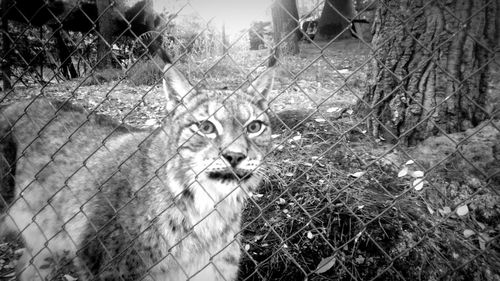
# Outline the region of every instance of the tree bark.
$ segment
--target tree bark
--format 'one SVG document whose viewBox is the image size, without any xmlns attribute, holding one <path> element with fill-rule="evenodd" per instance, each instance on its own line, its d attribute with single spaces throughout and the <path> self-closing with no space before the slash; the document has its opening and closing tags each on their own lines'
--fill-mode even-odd
<svg viewBox="0 0 500 281">
<path fill-rule="evenodd" d="M 351 37 L 349 29 L 350 25 L 350 21 L 354 16 L 354 5 L 352 0 L 326 0 L 318 24 L 318 31 L 315 37 L 317 41 L 318 40 L 330 40 L 336 38 L 347 38 Z"/>
<path fill-rule="evenodd" d="M 100 0 L 96 2 L 96 6 L 99 19 L 98 24 L 99 29 L 97 48 L 97 62 L 96 66 L 101 69 L 108 68 L 112 66 L 112 47 L 111 45 L 113 41 L 113 28 L 115 24 L 113 21 L 113 16 L 112 12 L 113 8 L 111 5 L 115 5 L 114 1 L 108 0 Z"/>
<path fill-rule="evenodd" d="M 60 68 L 62 73 L 64 77 L 68 79 L 77 78 L 78 74 L 72 62 L 71 56 L 71 52 L 68 47 L 63 37 L 62 30 L 58 30 L 54 25 L 52 28 L 56 42 L 60 63 L 61 63 Z"/>
<path fill-rule="evenodd" d="M 394 141 L 400 141 L 408 145 L 413 145 L 432 135 L 462 131 L 475 126 L 489 116 L 485 110 L 487 90 L 491 61 L 495 54 L 495 46 L 498 42 L 496 22 L 499 17 L 498 2 L 483 0 L 431 1 L 427 0 L 409 1 L 384 0 L 377 12 L 374 29 L 372 70 L 369 76 L 369 87 L 358 107 L 361 114 L 370 114 L 367 124 L 372 135 Z"/>
<path fill-rule="evenodd" d="M 229 44 L 227 39 L 226 30 L 226 24 L 224 21 L 222 24 L 221 38 L 222 44 L 222 55 L 224 55 L 228 52 L 228 48 Z"/>
<path fill-rule="evenodd" d="M 298 10 L 297 9 L 296 0 L 277 0 L 273 2 L 272 9 L 273 31 L 273 37 L 276 48 L 275 55 L 279 57 L 281 55 L 294 55 L 299 53 L 299 50 L 297 33 L 299 22 Z"/>
</svg>

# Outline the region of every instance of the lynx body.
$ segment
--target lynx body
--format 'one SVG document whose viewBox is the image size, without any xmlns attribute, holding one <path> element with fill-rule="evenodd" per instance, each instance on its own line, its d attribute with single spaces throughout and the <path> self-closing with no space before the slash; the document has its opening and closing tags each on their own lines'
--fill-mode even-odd
<svg viewBox="0 0 500 281">
<path fill-rule="evenodd" d="M 213 91 L 195 91 L 184 77 L 173 67 L 168 64 L 164 82 L 169 115 L 162 127 L 149 132 L 121 125 L 73 106 L 59 104 L 42 99 L 10 105 L 0 113 L 0 153 L 6 155 L 0 165 L 2 197 L 9 199 L 0 218 L 0 232 L 19 231 L 26 242 L 26 249 L 18 270 L 20 280 L 42 280 L 51 276 L 52 262 L 68 254 L 79 271 L 79 280 L 236 280 L 240 256 L 239 236 L 241 213 L 246 198 L 260 184 L 263 174 L 264 157 L 269 149 L 271 134 L 265 96 L 272 86 L 272 74 L 266 75 L 246 91 L 229 94 Z M 15 189 L 12 185 L 8 172 L 14 177 Z"/>
</svg>

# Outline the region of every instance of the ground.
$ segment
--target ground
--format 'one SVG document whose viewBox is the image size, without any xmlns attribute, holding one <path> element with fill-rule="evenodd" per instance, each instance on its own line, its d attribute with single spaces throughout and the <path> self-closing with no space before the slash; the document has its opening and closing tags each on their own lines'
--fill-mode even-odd
<svg viewBox="0 0 500 281">
<path fill-rule="evenodd" d="M 302 44 L 300 56 L 282 58 L 279 82 L 270 96 L 275 144 L 269 158 L 270 166 L 266 182 L 258 192 L 252 196 L 244 215 L 242 248 L 244 252 L 240 272 L 240 280 L 500 280 L 500 175 L 500 122 L 496 119 L 465 132 L 430 138 L 417 147 L 410 148 L 394 145 L 366 135 L 363 116 L 356 116 L 353 107 L 365 90 L 370 60 L 370 49 L 360 41 L 348 40 L 328 45 Z M 16 90 L 0 100 L 4 103 L 41 95 L 58 99 L 68 99 L 91 110 L 95 110 L 127 123 L 141 127 L 158 125 L 164 115 L 163 98 L 160 85 L 151 86 L 137 85 L 127 79 L 92 85 L 80 80 Z M 218 89 L 240 87 L 247 77 L 262 72 L 268 51 L 235 52 L 220 60 L 188 60 L 179 66 L 192 82 Z M 13 266 L 21 244 L 5 241 L 0 244 L 0 280 L 13 280 Z M 74 275 L 70 268 L 63 267 L 58 275 L 60 280 L 70 280 Z M 490 91 L 498 91 L 500 78 L 494 76 Z M 494 66 L 498 74 L 498 62 Z"/>
</svg>

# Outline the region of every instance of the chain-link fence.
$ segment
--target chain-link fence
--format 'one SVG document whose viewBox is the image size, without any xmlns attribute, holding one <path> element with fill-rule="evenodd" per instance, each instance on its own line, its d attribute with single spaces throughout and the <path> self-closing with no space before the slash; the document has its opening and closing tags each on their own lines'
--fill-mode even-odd
<svg viewBox="0 0 500 281">
<path fill-rule="evenodd" d="M 161 1 L 1 0 L 1 63 L 2 91 L 0 99 L 0 280 L 13 280 L 383 280 L 500 280 L 500 123 L 499 118 L 500 68 L 499 64 L 500 4 L 496 1 L 289 0 L 263 1 Z"/>
</svg>

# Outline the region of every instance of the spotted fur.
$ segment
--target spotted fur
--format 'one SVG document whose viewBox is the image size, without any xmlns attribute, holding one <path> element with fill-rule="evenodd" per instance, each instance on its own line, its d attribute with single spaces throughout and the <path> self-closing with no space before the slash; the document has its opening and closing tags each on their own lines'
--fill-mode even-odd
<svg viewBox="0 0 500 281">
<path fill-rule="evenodd" d="M 269 149 L 271 132 L 265 97 L 272 86 L 272 71 L 265 75 L 247 90 L 233 93 L 193 89 L 186 79 L 172 65 L 167 65 L 164 84 L 167 101 L 168 116 L 163 126 L 153 131 L 143 131 L 121 125 L 71 106 L 62 106 L 46 100 L 24 102 L 7 107 L 0 116 L 0 131 L 5 137 L 3 149 L 16 150 L 8 156 L 15 155 L 15 194 L 0 221 L 0 228 L 20 231 L 28 247 L 18 271 L 21 280 L 40 280 L 50 275 L 50 262 L 59 259 L 63 253 L 69 253 L 79 271 L 81 280 L 220 280 L 236 280 L 240 255 L 239 234 L 242 208 L 246 199 L 259 184 L 263 174 L 265 156 Z M 4 162 L 4 170 L 14 173 Z M 9 179 L 0 188 L 12 184 Z"/>
</svg>

